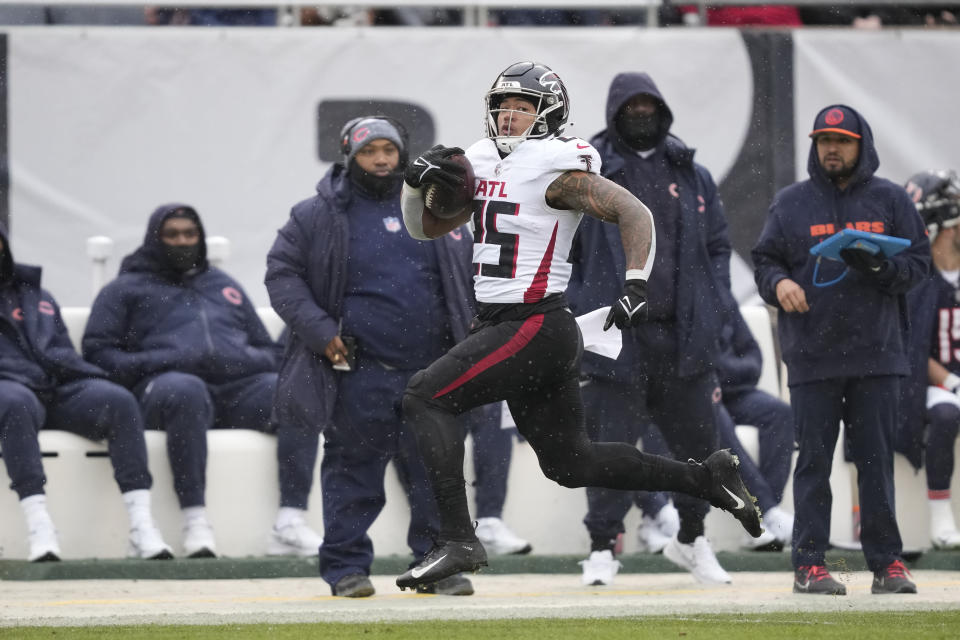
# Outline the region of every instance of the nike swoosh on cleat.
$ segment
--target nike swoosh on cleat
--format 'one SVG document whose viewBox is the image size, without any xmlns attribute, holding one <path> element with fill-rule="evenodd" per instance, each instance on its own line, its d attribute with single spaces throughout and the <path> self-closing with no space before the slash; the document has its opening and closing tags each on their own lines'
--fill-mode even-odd
<svg viewBox="0 0 960 640">
<path fill-rule="evenodd" d="M 446 554 L 435 561 L 425 567 L 421 568 L 420 567 L 414 568 L 411 572 L 411 576 L 416 579 L 418 579 L 446 558 Z"/>
<path fill-rule="evenodd" d="M 721 485 L 724 490 L 733 498 L 736 504 L 735 509 L 740 510 L 738 509 L 743 509 L 745 505 L 744 501 L 732 492 L 725 486 Z"/>
</svg>

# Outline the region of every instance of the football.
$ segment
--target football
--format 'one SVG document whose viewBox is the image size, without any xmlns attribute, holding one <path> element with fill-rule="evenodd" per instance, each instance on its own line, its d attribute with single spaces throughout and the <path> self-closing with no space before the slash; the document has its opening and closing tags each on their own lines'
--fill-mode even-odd
<svg viewBox="0 0 960 640">
<path fill-rule="evenodd" d="M 455 189 L 451 189 L 431 183 L 426 184 L 424 191 L 424 198 L 425 208 L 432 214 L 438 218 L 447 219 L 454 217 L 467 205 L 473 200 L 475 181 L 475 173 L 469 160 L 462 154 L 450 155 L 449 159 L 461 165 L 465 171 L 463 184 Z"/>
</svg>

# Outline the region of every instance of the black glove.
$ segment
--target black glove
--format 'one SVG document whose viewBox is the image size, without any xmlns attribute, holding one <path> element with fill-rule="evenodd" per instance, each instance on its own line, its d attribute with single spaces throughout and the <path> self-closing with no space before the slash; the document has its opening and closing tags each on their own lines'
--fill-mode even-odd
<svg viewBox="0 0 960 640">
<path fill-rule="evenodd" d="M 870 275 L 876 275 L 882 270 L 884 265 L 887 261 L 882 254 L 873 254 L 866 250 L 858 248 L 848 247 L 840 251 L 839 254 L 843 261 L 851 268 L 862 273 Z"/>
<path fill-rule="evenodd" d="M 639 326 L 647 317 L 646 281 L 639 279 L 631 279 L 624 282 L 623 293 L 612 305 L 604 324 L 603 331 L 607 330 L 614 324 L 621 330 L 631 327 Z"/>
<path fill-rule="evenodd" d="M 432 183 L 452 190 L 462 185 L 464 180 L 465 170 L 461 165 L 448 159 L 451 155 L 464 154 L 463 148 L 455 147 L 445 147 L 441 145 L 436 145 L 412 161 L 405 170 L 405 181 L 410 187 L 419 188 L 425 183 Z"/>
</svg>

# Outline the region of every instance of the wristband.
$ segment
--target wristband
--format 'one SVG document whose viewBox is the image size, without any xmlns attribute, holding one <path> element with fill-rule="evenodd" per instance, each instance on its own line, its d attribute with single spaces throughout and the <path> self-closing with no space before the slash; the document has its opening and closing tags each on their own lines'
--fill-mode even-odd
<svg viewBox="0 0 960 640">
<path fill-rule="evenodd" d="M 649 274 L 646 270 L 636 269 L 628 269 L 625 276 L 625 280 L 641 280 L 646 281 Z M 960 378 L 957 379 L 960 381 Z"/>
<path fill-rule="evenodd" d="M 940 386 L 950 391 L 952 391 L 957 388 L 960 384 L 960 377 L 950 372 L 943 381 Z"/>
</svg>

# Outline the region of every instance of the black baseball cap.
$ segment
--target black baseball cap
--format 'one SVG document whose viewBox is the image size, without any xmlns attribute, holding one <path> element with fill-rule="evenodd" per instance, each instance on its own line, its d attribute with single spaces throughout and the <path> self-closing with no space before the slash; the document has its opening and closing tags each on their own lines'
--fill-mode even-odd
<svg viewBox="0 0 960 640">
<path fill-rule="evenodd" d="M 825 108 L 817 115 L 813 130 L 808 136 L 812 137 L 826 133 L 834 133 L 848 136 L 858 139 L 862 138 L 860 120 L 856 113 L 849 108 L 841 105 L 834 105 Z"/>
</svg>

